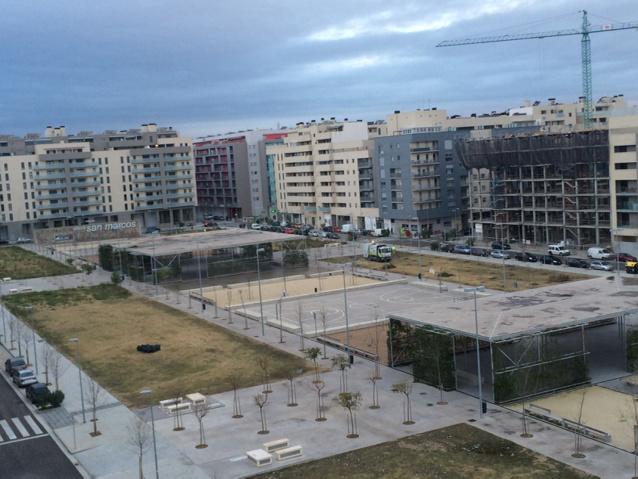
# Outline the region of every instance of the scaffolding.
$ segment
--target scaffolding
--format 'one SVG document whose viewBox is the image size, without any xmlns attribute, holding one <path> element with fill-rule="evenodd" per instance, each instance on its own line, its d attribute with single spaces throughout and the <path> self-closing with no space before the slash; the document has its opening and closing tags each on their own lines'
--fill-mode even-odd
<svg viewBox="0 0 638 479">
<path fill-rule="evenodd" d="M 528 244 L 564 242 L 578 248 L 586 248 L 593 245 L 606 245 L 610 243 L 609 138 L 604 129 L 565 134 L 539 134 L 457 142 L 457 153 L 470 173 L 470 220 L 474 230 L 479 223 L 484 239 L 518 240 Z"/>
</svg>

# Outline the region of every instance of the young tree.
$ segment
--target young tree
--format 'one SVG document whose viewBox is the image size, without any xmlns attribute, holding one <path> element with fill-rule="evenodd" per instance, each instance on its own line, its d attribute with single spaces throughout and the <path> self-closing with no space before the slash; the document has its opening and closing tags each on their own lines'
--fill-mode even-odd
<svg viewBox="0 0 638 479">
<path fill-rule="evenodd" d="M 332 358 L 332 363 L 333 367 L 335 367 L 340 370 L 340 393 L 347 392 L 348 387 L 347 380 L 347 368 L 349 364 L 348 358 L 344 355 L 340 354 Z"/>
<path fill-rule="evenodd" d="M 378 379 L 377 375 L 374 369 L 368 377 L 369 380 L 372 384 L 372 404 L 368 407 L 371 409 L 379 409 L 380 407 L 378 396 L 377 384 L 376 383 Z"/>
<path fill-rule="evenodd" d="M 294 383 L 294 380 L 296 376 L 296 369 L 291 368 L 286 371 L 286 378 L 288 381 L 288 400 L 287 407 L 294 407 L 298 406 L 296 398 L 296 387 Z"/>
<path fill-rule="evenodd" d="M 41 362 L 44 366 L 45 383 L 47 386 L 51 384 L 49 380 L 49 374 L 50 358 L 53 350 L 47 343 L 43 342 L 40 346 L 40 354 Z"/>
<path fill-rule="evenodd" d="M 18 355 L 22 357 L 22 337 L 24 333 L 24 325 L 21 321 L 17 320 L 14 320 L 15 324 L 15 331 L 18 347 Z"/>
<path fill-rule="evenodd" d="M 315 378 L 313 382 L 318 382 L 320 379 L 318 365 L 318 358 L 321 352 L 320 348 L 316 347 L 312 347 L 305 351 L 305 357 L 313 361 L 315 373 Z"/>
<path fill-rule="evenodd" d="M 60 377 L 64 374 L 69 366 L 69 363 L 65 363 L 63 356 L 60 353 L 53 349 L 51 349 L 51 353 L 49 357 L 49 363 L 46 369 L 50 370 L 52 376 L 55 384 L 55 391 L 59 390 L 59 381 Z"/>
<path fill-rule="evenodd" d="M 10 319 L 8 323 L 9 324 L 10 340 L 10 350 L 15 350 L 16 324 L 16 320 L 12 319 Z"/>
<path fill-rule="evenodd" d="M 199 443 L 195 447 L 199 449 L 206 448 L 209 446 L 206 444 L 205 435 L 203 424 L 203 420 L 206 415 L 208 411 L 208 405 L 205 403 L 195 403 L 192 409 L 195 416 L 198 422 L 199 426 L 199 436 L 200 434 Z"/>
<path fill-rule="evenodd" d="M 303 308 L 301 302 L 297 302 L 297 314 L 299 327 L 300 339 L 300 351 L 304 351 L 305 349 L 304 339 L 303 324 Z"/>
<path fill-rule="evenodd" d="M 232 418 L 236 419 L 244 417 L 241 411 L 240 397 L 239 399 L 238 391 L 241 386 L 241 375 L 234 373 L 228 376 L 228 381 L 231 386 L 233 390 L 233 413 Z"/>
<path fill-rule="evenodd" d="M 324 389 L 325 385 L 324 381 L 320 380 L 319 382 L 313 382 L 313 385 L 317 393 L 317 401 L 316 406 L 317 416 L 315 421 L 320 422 L 326 421 L 327 419 L 325 415 L 323 403 L 322 390 Z"/>
<path fill-rule="evenodd" d="M 258 394 L 254 396 L 254 400 L 256 405 L 259 409 L 260 413 L 261 424 L 261 428 L 258 434 L 267 434 L 270 432 L 267 428 L 267 422 L 265 412 L 265 407 L 268 400 L 268 395 L 264 394 Z"/>
<path fill-rule="evenodd" d="M 325 306 L 323 305 L 322 304 L 320 314 L 324 339 L 327 335 L 327 323 Z M 328 359 L 327 352 L 327 346 L 325 340 L 323 343 L 323 354 L 322 359 Z"/>
<path fill-rule="evenodd" d="M 585 454 L 581 452 L 581 440 L 582 438 L 579 430 L 576 430 L 574 434 L 575 434 L 575 450 L 571 457 L 578 458 L 584 458 Z M 578 407 L 578 419 L 577 423 L 579 427 L 579 429 L 582 424 L 582 418 L 584 406 L 585 397 L 586 393 L 586 389 L 584 386 L 581 390 L 581 396 L 580 401 Z"/>
<path fill-rule="evenodd" d="M 173 418 L 174 428 L 173 426 L 173 431 L 183 431 L 185 428 L 183 424 L 183 421 L 181 409 L 177 407 L 180 402 L 180 399 L 182 396 L 181 392 L 178 391 L 176 395 L 172 404 L 176 406 L 175 411 Z"/>
<path fill-rule="evenodd" d="M 358 438 L 359 436 L 356 420 L 355 411 L 361 406 L 361 393 L 357 392 L 353 393 L 349 392 L 343 392 L 338 395 L 338 402 L 347 412 L 347 421 L 348 425 L 346 438 Z"/>
<path fill-rule="evenodd" d="M 30 345 L 32 341 L 32 334 L 25 328 L 23 332 L 23 341 L 25 346 L 26 360 L 27 365 L 31 365 L 30 360 L 30 355 L 29 353 L 30 349 Z"/>
<path fill-rule="evenodd" d="M 92 412 L 93 431 L 89 434 L 94 437 L 101 435 L 101 432 L 97 428 L 97 410 L 101 404 L 103 393 L 103 391 L 97 383 L 91 377 L 84 375 L 84 392 L 85 400 L 87 401 Z"/>
<path fill-rule="evenodd" d="M 382 379 L 381 375 L 380 366 L 380 352 L 379 347 L 380 341 L 379 334 L 378 321 L 379 317 L 378 312 L 378 305 L 375 305 L 374 308 L 375 311 L 374 316 L 374 325 L 375 331 L 374 337 L 375 351 L 375 375 L 376 379 Z"/>
<path fill-rule="evenodd" d="M 412 414 L 411 405 L 410 395 L 412 391 L 412 383 L 407 381 L 393 385 L 393 391 L 404 395 L 403 422 L 404 425 L 411 425 L 415 423 L 412 418 Z"/>
<path fill-rule="evenodd" d="M 227 306 L 228 315 L 229 323 L 232 322 L 232 289 L 228 287 L 227 292 L 227 302 L 226 306 Z"/>
<path fill-rule="evenodd" d="M 262 372 L 263 391 L 261 392 L 264 394 L 268 394 L 272 393 L 272 390 L 270 382 L 270 364 L 269 360 L 265 357 L 258 358 L 258 365 Z"/>
<path fill-rule="evenodd" d="M 139 479 L 144 479 L 143 466 L 143 458 L 144 452 L 150 443 L 150 429 L 146 423 L 138 418 L 134 418 L 127 428 L 127 443 L 135 449 L 138 455 L 138 461 Z"/>
</svg>

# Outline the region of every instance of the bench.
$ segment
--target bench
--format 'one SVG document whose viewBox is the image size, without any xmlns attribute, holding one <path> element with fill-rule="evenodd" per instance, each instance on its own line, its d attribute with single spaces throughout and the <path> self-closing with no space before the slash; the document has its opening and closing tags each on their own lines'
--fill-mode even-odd
<svg viewBox="0 0 638 479">
<path fill-rule="evenodd" d="M 289 440 L 287 438 L 283 438 L 283 439 L 276 440 L 264 443 L 263 445 L 265 450 L 270 453 L 283 449 L 288 448 L 289 444 Z"/>
<path fill-rule="evenodd" d="M 272 464 L 272 455 L 261 449 L 254 450 L 248 451 L 246 453 L 247 458 L 251 461 L 258 467 L 267 465 Z"/>
<path fill-rule="evenodd" d="M 588 426 L 582 425 L 568 419 L 563 418 L 563 423 L 566 428 L 577 432 L 588 437 L 606 442 L 611 441 L 611 435 L 604 431 Z"/>
<path fill-rule="evenodd" d="M 165 408 L 169 406 L 177 404 L 182 402 L 184 398 L 180 397 L 178 398 L 173 398 L 159 401 L 160 407 Z"/>
<path fill-rule="evenodd" d="M 187 412 L 191 411 L 191 403 L 187 402 L 183 402 L 181 403 L 173 404 L 166 407 L 166 411 L 170 414 L 174 414 L 178 411 L 185 411 Z"/>
<path fill-rule="evenodd" d="M 289 459 L 302 456 L 303 454 L 301 445 L 299 445 L 290 447 L 282 449 L 275 452 L 278 461 L 288 460 Z"/>
<path fill-rule="evenodd" d="M 11 288 L 9 291 L 10 294 L 14 294 L 18 293 L 18 289 L 16 288 Z"/>
</svg>

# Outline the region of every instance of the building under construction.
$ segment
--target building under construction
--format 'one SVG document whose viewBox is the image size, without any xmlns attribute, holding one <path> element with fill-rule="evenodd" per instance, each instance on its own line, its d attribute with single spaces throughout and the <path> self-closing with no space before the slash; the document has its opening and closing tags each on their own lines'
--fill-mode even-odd
<svg viewBox="0 0 638 479">
<path fill-rule="evenodd" d="M 565 134 L 538 134 L 456 142 L 457 152 L 469 173 L 470 221 L 476 238 L 517 240 L 528 244 L 564 242 L 573 246 L 582 248 L 593 245 L 608 245 L 610 241 L 609 134 L 603 130 L 592 130 Z"/>
</svg>

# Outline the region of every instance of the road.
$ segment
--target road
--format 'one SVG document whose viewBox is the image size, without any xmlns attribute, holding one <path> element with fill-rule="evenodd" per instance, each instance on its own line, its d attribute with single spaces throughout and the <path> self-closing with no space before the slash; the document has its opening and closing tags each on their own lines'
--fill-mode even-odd
<svg viewBox="0 0 638 479">
<path fill-rule="evenodd" d="M 60 449 L 42 425 L 26 406 L 13 388 L 9 385 L 3 363 L 0 382 L 0 479 L 43 479 L 48 478 L 81 479 L 82 475 Z"/>
</svg>

